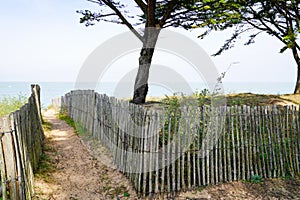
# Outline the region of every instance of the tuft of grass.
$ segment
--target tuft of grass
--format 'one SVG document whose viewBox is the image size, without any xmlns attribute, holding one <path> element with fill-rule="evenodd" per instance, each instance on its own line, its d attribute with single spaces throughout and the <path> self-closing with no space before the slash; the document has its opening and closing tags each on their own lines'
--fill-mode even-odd
<svg viewBox="0 0 300 200">
<path fill-rule="evenodd" d="M 43 179 L 43 180 L 47 182 L 51 182 L 50 177 L 52 172 L 53 173 L 56 169 L 55 162 L 51 157 L 49 154 L 55 154 L 57 153 L 53 148 L 48 145 L 45 145 L 44 147 L 44 151 L 40 159 L 39 167 L 38 168 L 36 172 L 35 171 L 35 176 L 36 176 Z"/>
<path fill-rule="evenodd" d="M 52 124 L 50 122 L 46 121 L 45 122 L 44 118 L 42 124 L 44 132 L 49 131 L 53 130 L 52 129 Z"/>
<path fill-rule="evenodd" d="M 86 129 L 79 123 L 73 122 L 75 121 L 66 114 L 64 113 L 59 113 L 58 116 L 59 119 L 65 121 L 68 125 L 72 127 L 78 135 L 82 136 L 86 135 Z"/>
<path fill-rule="evenodd" d="M 63 113 L 59 113 L 58 116 L 59 119 L 65 121 L 67 124 L 75 129 L 76 129 L 75 122 L 74 123 L 73 119 L 70 118 L 67 114 Z"/>
<path fill-rule="evenodd" d="M 27 97 L 23 95 L 20 95 L 16 96 L 5 96 L 0 102 L 0 116 L 3 116 L 10 113 L 15 111 L 19 109 L 26 103 L 27 99 Z"/>
</svg>

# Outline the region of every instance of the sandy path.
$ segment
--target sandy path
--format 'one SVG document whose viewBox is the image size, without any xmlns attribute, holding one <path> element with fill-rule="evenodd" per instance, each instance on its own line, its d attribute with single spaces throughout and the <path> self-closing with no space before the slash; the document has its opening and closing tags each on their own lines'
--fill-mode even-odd
<svg viewBox="0 0 300 200">
<path fill-rule="evenodd" d="M 72 128 L 63 121 L 56 118 L 54 110 L 48 110 L 43 116 L 45 120 L 52 124 L 52 130 L 45 133 L 47 140 L 47 144 L 46 155 L 50 157 L 51 165 L 54 165 L 54 171 L 44 176 L 38 176 L 35 180 L 35 189 L 36 195 L 35 199 L 81 199 L 85 200 L 88 199 L 137 199 L 135 194 L 127 180 L 122 174 L 115 170 L 106 166 L 92 156 L 90 154 Z M 124 197 L 125 192 L 125 196 L 129 193 L 130 197 Z"/>
</svg>

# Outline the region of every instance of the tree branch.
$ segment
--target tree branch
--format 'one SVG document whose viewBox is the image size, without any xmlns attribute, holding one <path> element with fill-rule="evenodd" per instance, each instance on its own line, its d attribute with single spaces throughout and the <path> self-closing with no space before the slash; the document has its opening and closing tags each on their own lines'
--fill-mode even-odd
<svg viewBox="0 0 300 200">
<path fill-rule="evenodd" d="M 175 0 L 172 0 L 169 4 L 162 18 L 159 22 L 160 27 L 163 27 L 165 24 L 167 20 L 171 15 L 171 14 L 173 11 L 175 4 Z"/>
<path fill-rule="evenodd" d="M 156 21 L 155 11 L 156 9 L 156 0 L 148 0 L 148 4 L 147 17 L 146 27 L 155 27 L 156 23 L 155 21 Z"/>
<path fill-rule="evenodd" d="M 102 2 L 106 5 L 115 12 L 118 17 L 119 17 L 123 24 L 125 24 L 130 30 L 139 40 L 143 42 L 143 38 L 135 29 L 130 23 L 119 10 L 110 0 L 102 0 Z M 99 4 L 100 6 L 101 4 L 101 2 L 99 1 L 92 0 L 88 0 L 88 1 Z"/>
<path fill-rule="evenodd" d="M 87 1 L 101 5 L 101 2 L 96 0 L 87 0 Z"/>
<path fill-rule="evenodd" d="M 147 12 L 147 5 L 141 0 L 135 0 L 136 3 L 140 8 L 143 12 L 145 15 Z"/>
</svg>

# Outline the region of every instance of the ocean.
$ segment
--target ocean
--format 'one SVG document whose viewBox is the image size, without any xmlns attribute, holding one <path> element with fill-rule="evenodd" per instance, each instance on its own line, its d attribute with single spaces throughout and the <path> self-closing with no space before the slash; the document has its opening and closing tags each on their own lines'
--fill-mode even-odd
<svg viewBox="0 0 300 200">
<path fill-rule="evenodd" d="M 51 103 L 51 99 L 57 97 L 61 96 L 68 92 L 77 88 L 77 84 L 70 82 L 39 82 L 35 83 L 27 82 L 0 82 L 0 99 L 6 96 L 16 96 L 20 95 L 25 96 L 29 96 L 31 92 L 31 84 L 39 84 L 41 88 L 41 96 L 42 108 L 48 107 Z M 248 93 L 248 92 L 260 94 L 288 94 L 293 93 L 294 87 L 294 83 L 282 82 L 266 82 L 244 83 L 246 82 L 238 83 L 231 82 L 223 84 L 224 90 L 226 94 L 233 93 Z M 111 96 L 117 96 L 120 98 L 131 98 L 133 91 L 133 84 L 128 84 L 127 88 L 125 92 L 118 96 L 115 91 L 118 83 L 100 83 L 96 87 L 87 85 L 83 88 L 95 89 L 94 90 L 100 93 L 105 93 Z M 173 91 L 165 87 L 158 85 L 149 85 L 149 91 L 148 96 L 156 97 L 160 96 L 171 95 L 175 92 L 180 92 L 178 91 Z M 204 84 L 189 83 L 193 91 L 200 91 L 206 88 Z"/>
</svg>

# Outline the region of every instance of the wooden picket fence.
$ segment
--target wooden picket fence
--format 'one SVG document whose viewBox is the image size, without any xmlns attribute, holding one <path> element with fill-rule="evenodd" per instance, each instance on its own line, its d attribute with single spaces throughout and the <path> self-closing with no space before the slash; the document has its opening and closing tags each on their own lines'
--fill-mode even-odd
<svg viewBox="0 0 300 200">
<path fill-rule="evenodd" d="M 31 85 L 32 93 L 27 103 L 18 110 L 6 116 L 0 117 L 0 164 L 2 195 L 2 199 L 20 200 L 31 199 L 34 191 L 33 183 L 34 179 L 33 172 L 38 166 L 39 160 L 42 153 L 42 149 L 44 136 L 42 126 L 42 122 L 40 104 L 40 89 L 38 85 Z"/>
<path fill-rule="evenodd" d="M 130 180 L 140 196 L 156 197 L 166 194 L 171 197 L 179 191 L 184 191 L 203 186 L 239 180 L 250 180 L 258 177 L 267 178 L 293 176 L 300 172 L 300 119 L 299 108 L 294 107 L 260 106 L 253 107 L 245 106 L 221 107 L 217 108 L 206 106 L 196 108 L 184 107 L 177 110 L 173 110 L 163 107 L 156 109 L 147 108 L 131 104 L 126 101 L 121 101 L 114 98 L 99 94 L 91 90 L 79 90 L 71 92 L 60 98 L 61 106 L 73 120 L 110 150 L 115 164 Z"/>
</svg>

